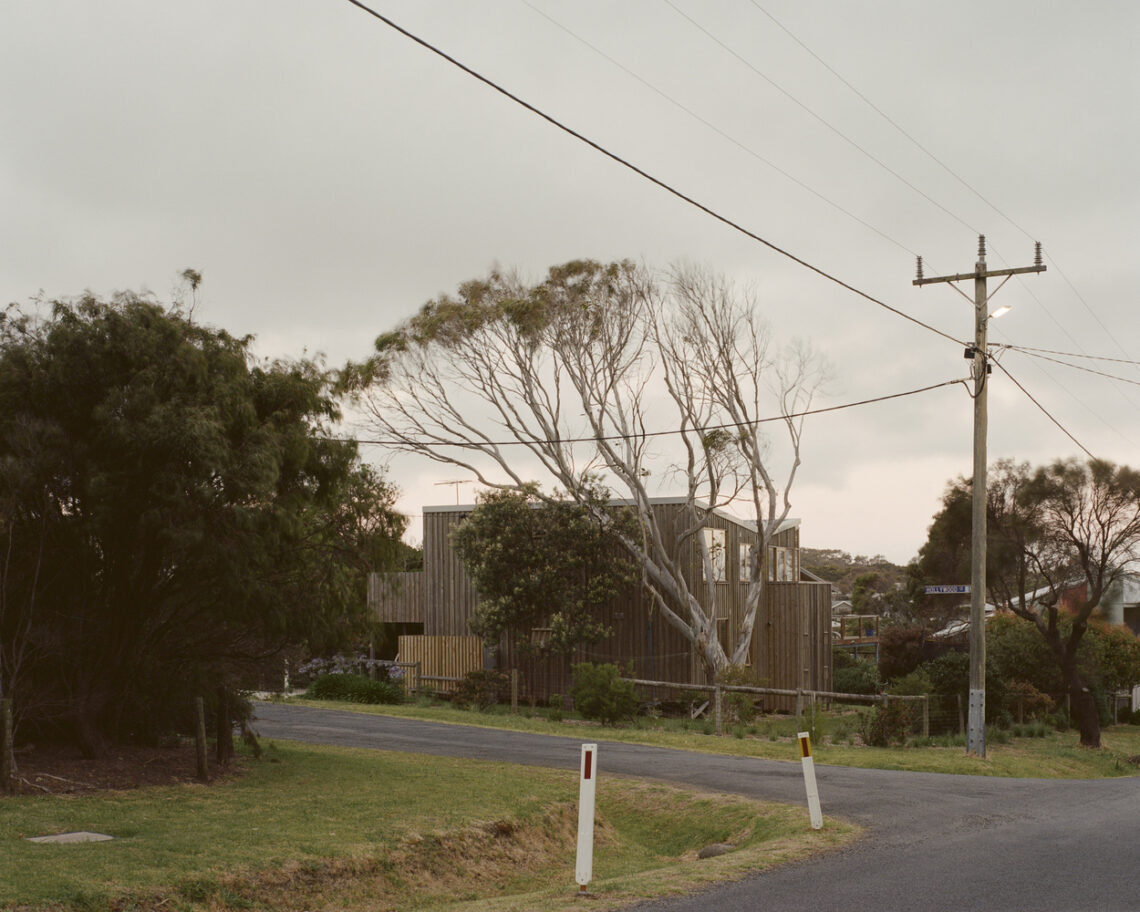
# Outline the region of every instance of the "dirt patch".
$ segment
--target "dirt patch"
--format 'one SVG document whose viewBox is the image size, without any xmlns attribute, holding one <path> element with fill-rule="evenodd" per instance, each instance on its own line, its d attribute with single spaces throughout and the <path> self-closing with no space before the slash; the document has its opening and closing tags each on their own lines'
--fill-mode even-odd
<svg viewBox="0 0 1140 912">
<path fill-rule="evenodd" d="M 112 746 L 102 758 L 86 759 L 78 749 L 70 746 L 48 744 L 23 747 L 16 752 L 17 794 L 87 795 L 110 791 L 196 782 L 196 753 L 193 744 L 162 748 L 127 746 Z M 210 757 L 210 782 L 223 781 L 236 775 L 241 766 L 235 761 L 227 767 L 221 767 Z"/>
</svg>

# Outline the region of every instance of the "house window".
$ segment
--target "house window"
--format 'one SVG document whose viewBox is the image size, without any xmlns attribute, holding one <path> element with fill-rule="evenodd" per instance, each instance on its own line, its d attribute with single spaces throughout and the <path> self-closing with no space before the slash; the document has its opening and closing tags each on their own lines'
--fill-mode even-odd
<svg viewBox="0 0 1140 912">
<path fill-rule="evenodd" d="M 799 577 L 799 550 L 794 548 L 774 547 L 769 550 L 770 555 L 768 577 L 770 581 L 783 582 L 797 582 Z"/>
<path fill-rule="evenodd" d="M 746 543 L 739 545 L 739 556 L 738 581 L 748 583 L 751 578 L 751 557 L 752 547 Z"/>
<path fill-rule="evenodd" d="M 702 550 L 707 550 L 712 572 L 712 582 L 725 582 L 727 557 L 726 552 L 726 532 L 722 529 L 705 528 L 701 530 L 702 540 Z M 702 568 L 702 579 L 708 582 L 706 564 L 702 554 L 701 564 Z"/>
</svg>

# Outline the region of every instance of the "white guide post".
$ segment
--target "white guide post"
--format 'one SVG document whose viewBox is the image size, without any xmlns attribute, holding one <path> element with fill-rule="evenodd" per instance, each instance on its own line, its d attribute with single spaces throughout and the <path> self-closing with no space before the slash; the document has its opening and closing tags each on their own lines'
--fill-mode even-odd
<svg viewBox="0 0 1140 912">
<path fill-rule="evenodd" d="M 810 736 L 808 732 L 798 732 L 806 791 L 812 828 L 817 830 L 822 828 L 822 815 L 814 767 L 814 761 L 811 754 Z"/>
<path fill-rule="evenodd" d="M 578 832 L 576 866 L 576 879 L 580 892 L 585 893 L 588 885 L 592 878 L 592 866 L 597 764 L 597 744 L 583 744 L 581 750 L 580 777 L 580 789 L 578 813 Z"/>
</svg>

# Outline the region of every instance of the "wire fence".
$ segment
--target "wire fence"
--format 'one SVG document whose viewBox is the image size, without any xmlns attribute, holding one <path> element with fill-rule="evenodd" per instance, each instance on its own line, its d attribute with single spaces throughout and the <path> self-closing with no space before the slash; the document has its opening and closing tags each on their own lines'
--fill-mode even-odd
<svg viewBox="0 0 1140 912">
<path fill-rule="evenodd" d="M 863 706 L 876 707 L 895 714 L 895 721 L 910 737 L 965 736 L 968 707 L 964 694 L 934 694 L 904 695 L 884 693 L 862 694 L 803 689 L 786 689 L 741 685 L 683 683 L 633 678 L 621 678 L 636 687 L 642 706 L 649 710 L 663 710 L 712 719 L 717 735 L 722 735 L 738 709 L 726 706 L 726 696 L 737 694 L 751 697 L 753 711 L 793 713 L 796 719 L 802 719 L 815 738 L 816 719 L 823 711 L 838 712 Z M 1068 694 L 1043 698 L 1044 694 L 1005 693 L 989 705 L 991 714 L 1008 724 L 1025 725 L 1041 722 L 1054 712 L 1071 713 Z M 404 671 L 403 683 L 407 695 L 453 692 L 464 678 L 423 674 L 421 662 L 396 662 Z M 535 695 L 517 668 L 508 674 L 511 710 L 517 712 L 521 700 L 535 704 Z M 1127 690 L 1106 695 L 1113 724 L 1127 717 L 1138 697 Z M 556 698 L 565 707 L 566 693 Z"/>
<path fill-rule="evenodd" d="M 796 718 L 815 719 L 818 707 L 826 708 L 834 704 L 866 704 L 887 708 L 893 704 L 907 706 L 918 727 L 918 732 L 924 737 L 930 736 L 930 695 L 857 694 L 803 689 L 785 689 L 738 685 L 708 684 L 685 684 L 629 678 L 624 678 L 644 693 L 648 688 L 650 704 L 670 703 L 689 706 L 692 718 L 711 712 L 717 735 L 723 735 L 726 721 L 725 696 L 731 694 L 742 694 L 760 698 L 761 710 L 767 709 L 764 700 L 770 698 L 782 705 L 794 700 L 794 714 Z M 686 700 L 683 695 L 694 693 L 706 695 L 705 701 Z M 662 690 L 667 699 L 660 699 Z"/>
</svg>

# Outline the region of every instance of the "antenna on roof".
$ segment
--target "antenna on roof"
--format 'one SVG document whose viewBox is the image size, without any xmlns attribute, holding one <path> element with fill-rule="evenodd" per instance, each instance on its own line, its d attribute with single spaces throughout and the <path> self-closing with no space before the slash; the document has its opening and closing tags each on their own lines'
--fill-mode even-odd
<svg viewBox="0 0 1140 912">
<path fill-rule="evenodd" d="M 456 501 L 456 505 L 459 505 L 459 486 L 463 484 L 472 484 L 473 482 L 469 480 L 449 480 L 451 481 L 446 481 L 435 483 L 435 486 L 443 486 L 450 485 L 455 487 Z"/>
</svg>

